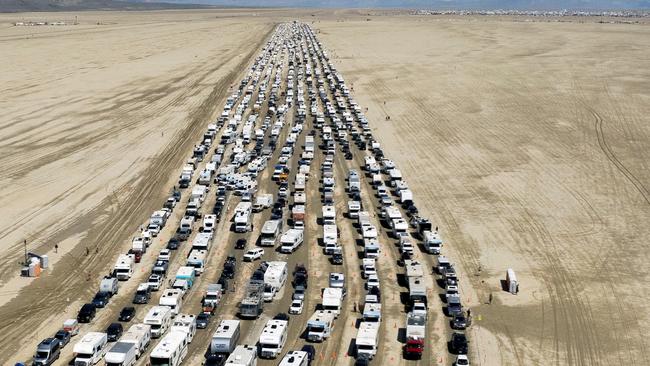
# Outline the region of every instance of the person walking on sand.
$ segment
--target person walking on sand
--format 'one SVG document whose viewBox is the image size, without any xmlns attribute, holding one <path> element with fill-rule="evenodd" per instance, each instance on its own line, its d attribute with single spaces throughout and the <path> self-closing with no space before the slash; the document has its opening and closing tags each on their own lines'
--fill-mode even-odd
<svg viewBox="0 0 650 366">
<path fill-rule="evenodd" d="M 58 254 L 58 244 L 55 244 L 54 249 L 56 254 L 57 252 Z"/>
<path fill-rule="evenodd" d="M 355 312 L 356 314 L 357 310 L 357 302 L 354 302 L 354 305 L 353 312 Z"/>
<path fill-rule="evenodd" d="M 87 246 L 86 249 L 86 256 L 88 256 L 90 251 L 89 252 L 89 248 Z"/>
<path fill-rule="evenodd" d="M 491 292 L 489 295 L 489 304 L 492 304 L 493 296 Z"/>
</svg>

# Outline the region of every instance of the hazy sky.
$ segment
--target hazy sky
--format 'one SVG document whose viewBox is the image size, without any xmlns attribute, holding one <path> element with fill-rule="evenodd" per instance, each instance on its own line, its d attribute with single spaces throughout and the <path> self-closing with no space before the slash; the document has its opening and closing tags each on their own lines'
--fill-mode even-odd
<svg viewBox="0 0 650 366">
<path fill-rule="evenodd" d="M 463 8 L 486 9 L 537 9 L 541 10 L 550 9 L 622 9 L 641 8 L 646 9 L 650 8 L 650 0 L 163 0 L 170 2 L 214 4 L 216 5 L 265 6 L 316 7 L 390 7 L 413 8 Z"/>
</svg>

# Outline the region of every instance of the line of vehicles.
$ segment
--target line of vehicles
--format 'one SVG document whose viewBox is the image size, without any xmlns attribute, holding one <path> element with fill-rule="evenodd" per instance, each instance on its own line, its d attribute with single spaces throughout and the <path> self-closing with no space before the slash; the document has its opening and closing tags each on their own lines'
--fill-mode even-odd
<svg viewBox="0 0 650 366">
<path fill-rule="evenodd" d="M 409 298 L 404 345 L 404 357 L 421 358 L 426 345 L 427 297 L 423 264 L 414 259 L 416 244 L 408 230 L 413 229 L 427 252 L 439 256 L 436 271 L 444 282 L 448 314 L 453 316 L 452 325 L 459 330 L 466 329 L 471 319 L 465 318 L 458 290 L 458 280 L 453 265 L 441 254 L 442 243 L 437 228 L 433 230 L 431 223 L 417 215 L 411 191 L 392 161 L 385 159 L 379 144 L 373 140 L 368 122 L 308 25 L 294 23 L 280 25 L 233 95 L 227 99 L 223 112 L 216 122 L 210 125 L 181 172 L 177 189 L 167 198 L 162 209 L 154 212 L 140 234 L 134 238 L 129 252 L 118 257 L 110 275 L 101 280 L 99 291 L 91 302 L 83 305 L 76 319 L 67 320 L 62 330 L 39 344 L 32 363 L 47 366 L 57 359 L 61 349 L 79 330 L 79 323 L 92 322 L 97 310 L 103 308 L 119 290 L 120 282 L 130 280 L 150 245 L 165 226 L 183 196 L 187 196 L 187 205 L 174 237 L 158 255 L 147 281 L 138 285 L 132 303 L 147 304 L 155 291 L 163 291 L 158 304 L 148 309 L 142 323 L 132 325 L 125 333 L 120 323 L 114 323 L 104 332 L 87 332 L 74 346 L 75 366 L 94 365 L 103 358 L 108 366 L 132 366 L 147 350 L 153 338 L 159 340 L 148 356 L 151 366 L 181 365 L 198 328 L 204 328 L 217 309 L 236 270 L 236 258 L 228 256 L 218 281 L 208 284 L 201 302 L 201 314 L 183 314 L 184 299 L 205 269 L 229 191 L 240 198 L 233 215 L 231 230 L 239 234 L 253 231 L 253 214 L 271 209 L 271 219 L 264 223 L 256 246 L 245 253 L 242 260 L 252 262 L 264 257 L 264 248 L 273 248 L 288 256 L 305 243 L 306 198 L 306 184 L 312 172 L 311 165 L 318 146 L 313 132 L 306 136 L 299 156 L 297 143 L 307 117 L 305 97 L 308 93 L 315 126 L 320 130 L 324 160 L 320 168 L 321 214 L 322 235 L 319 241 L 332 264 L 343 265 L 343 249 L 340 244 L 334 193 L 337 184 L 334 172 L 337 144 L 347 160 L 352 160 L 349 141 L 350 136 L 361 151 L 371 151 L 364 157 L 366 177 L 375 190 L 381 209 L 380 216 L 399 247 L 400 263 L 405 269 Z M 212 336 L 205 364 L 255 366 L 258 358 L 276 358 L 282 354 L 288 339 L 288 318 L 281 314 L 267 321 L 255 345 L 240 344 L 241 321 L 259 318 L 266 302 L 271 302 L 288 287 L 289 270 L 287 261 L 262 261 L 246 285 L 245 294 L 238 307 L 238 315 L 243 320 L 223 319 Z M 361 273 L 366 291 L 355 341 L 357 364 L 367 364 L 378 354 L 382 315 L 382 305 L 377 260 L 382 250 L 378 233 L 360 199 L 364 179 L 359 171 L 350 169 L 346 181 L 348 218 L 356 222 L 363 245 Z M 308 342 L 323 342 L 332 337 L 347 291 L 344 273 L 329 273 L 329 286 L 322 290 L 322 300 L 308 320 L 304 334 Z M 288 313 L 296 315 L 303 313 L 308 279 L 307 267 L 297 264 L 291 274 L 292 298 Z M 306 346 L 299 350 L 289 350 L 278 364 L 307 366 L 315 359 L 314 347 Z M 173 252 L 192 237 L 191 249 L 185 263 L 172 276 L 168 271 Z M 278 194 L 258 193 L 257 176 L 269 166 L 272 170 L 272 178 L 278 183 Z M 466 337 L 460 331 L 452 336 L 451 349 L 458 354 L 457 365 L 468 365 Z M 283 128 L 291 128 L 275 166 L 269 163 Z M 210 214 L 202 215 L 203 206 L 214 183 L 217 200 Z M 256 128 L 262 103 L 268 103 L 268 112 L 260 128 Z M 282 92 L 283 56 L 288 60 L 286 91 Z M 133 319 L 135 308 L 122 309 L 120 320 Z M 289 182 L 292 160 L 299 158 L 294 181 Z M 294 123 L 287 123 L 286 116 L 290 109 L 296 112 Z M 247 109 L 254 98 L 253 112 L 245 119 Z M 290 199 L 292 203 L 289 217 L 283 215 Z M 205 168 L 196 173 L 201 162 L 209 158 Z M 220 131 L 219 145 L 210 153 Z M 398 197 L 401 209 L 390 196 Z M 226 145 L 233 145 L 228 158 Z M 267 133 L 270 137 L 268 146 L 264 144 Z M 409 221 L 403 218 L 402 211 L 408 213 Z"/>
</svg>

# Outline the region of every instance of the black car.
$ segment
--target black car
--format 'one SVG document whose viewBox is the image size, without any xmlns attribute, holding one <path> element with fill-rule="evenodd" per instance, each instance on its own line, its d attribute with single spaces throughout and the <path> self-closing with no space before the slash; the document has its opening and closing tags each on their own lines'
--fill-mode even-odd
<svg viewBox="0 0 650 366">
<path fill-rule="evenodd" d="M 277 220 L 282 219 L 283 215 L 283 210 L 280 208 L 273 208 L 271 215 L 271 220 Z"/>
<path fill-rule="evenodd" d="M 451 325 L 453 329 L 465 330 L 468 325 L 468 322 L 466 317 L 462 314 L 454 316 L 454 317 Z"/>
<path fill-rule="evenodd" d="M 311 345 L 304 345 L 301 350 L 302 351 L 307 353 L 308 359 L 308 365 L 311 365 L 312 362 L 315 358 L 316 350 L 315 352 L 315 347 Z"/>
<path fill-rule="evenodd" d="M 111 323 L 106 330 L 107 336 L 107 340 L 110 342 L 114 342 L 118 340 L 121 336 L 123 332 L 123 328 L 121 323 Z"/>
<path fill-rule="evenodd" d="M 178 203 L 179 200 L 180 202 L 181 196 L 182 194 L 180 190 L 174 190 L 172 193 L 172 197 L 174 197 Z"/>
<path fill-rule="evenodd" d="M 196 320 L 196 325 L 198 329 L 203 329 L 207 328 L 208 325 L 210 320 L 210 315 L 205 313 L 201 313 L 197 315 Z"/>
<path fill-rule="evenodd" d="M 361 353 L 359 354 L 358 354 L 354 365 L 357 366 L 368 366 L 370 362 L 370 359 L 368 354 L 366 353 Z"/>
<path fill-rule="evenodd" d="M 227 276 L 226 276 L 222 273 L 217 281 L 217 284 L 220 284 L 222 287 L 223 292 L 228 291 L 229 287 L 228 282 L 229 284 L 229 280 Z"/>
<path fill-rule="evenodd" d="M 244 238 L 240 238 L 242 239 L 238 239 L 235 244 L 235 249 L 244 249 L 246 246 L 247 240 Z"/>
<path fill-rule="evenodd" d="M 54 335 L 54 338 L 58 339 L 60 344 L 61 348 L 65 347 L 69 342 L 71 338 L 71 334 L 68 331 L 61 329 Z"/>
<path fill-rule="evenodd" d="M 332 255 L 331 259 L 331 263 L 335 265 L 342 265 L 343 263 L 343 255 L 340 253 L 336 253 Z"/>
<path fill-rule="evenodd" d="M 101 292 L 101 291 L 96 293 L 95 297 L 93 298 L 92 302 L 97 308 L 101 308 L 105 307 L 108 303 L 110 299 L 110 294 L 107 292 Z"/>
<path fill-rule="evenodd" d="M 228 355 L 226 354 L 211 354 L 207 356 L 205 361 L 204 366 L 223 366 L 225 363 L 227 359 Z"/>
<path fill-rule="evenodd" d="M 345 156 L 345 160 L 351 160 L 353 159 L 353 155 L 348 151 L 347 153 L 346 151 L 344 158 Z"/>
<path fill-rule="evenodd" d="M 450 343 L 452 353 L 457 354 L 467 354 L 468 348 L 468 342 L 466 337 L 465 334 L 461 333 L 455 332 L 452 336 Z"/>
<path fill-rule="evenodd" d="M 280 320 L 289 321 L 289 315 L 288 315 L 285 313 L 279 313 L 272 319 L 276 320 Z"/>
<path fill-rule="evenodd" d="M 96 308 L 94 304 L 92 303 L 87 303 L 82 306 L 77 316 L 77 319 L 79 323 L 88 323 L 95 317 L 96 313 Z"/>
<path fill-rule="evenodd" d="M 124 307 L 121 311 L 119 315 L 119 321 L 128 322 L 132 320 L 135 315 L 136 311 L 134 307 Z"/>
<path fill-rule="evenodd" d="M 223 268 L 222 276 L 225 276 L 230 279 L 234 278 L 236 270 L 236 258 L 233 256 L 228 256 L 225 261 Z"/>
<path fill-rule="evenodd" d="M 166 248 L 170 250 L 176 250 L 180 247 L 181 243 L 176 237 L 174 237 L 168 241 Z"/>
</svg>

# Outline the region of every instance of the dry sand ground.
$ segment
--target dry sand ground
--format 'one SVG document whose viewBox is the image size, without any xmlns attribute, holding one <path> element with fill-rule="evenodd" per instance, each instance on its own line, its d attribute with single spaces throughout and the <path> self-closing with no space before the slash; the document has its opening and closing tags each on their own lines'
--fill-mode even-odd
<svg viewBox="0 0 650 366">
<path fill-rule="evenodd" d="M 337 56 L 334 61 L 354 88 L 389 156 L 397 161 L 415 192 L 421 210 L 440 225 L 447 242 L 446 251 L 464 267 L 463 296 L 475 314 L 472 350 L 479 364 L 556 364 L 597 365 L 650 363 L 643 351 L 647 343 L 648 255 L 643 245 L 649 230 L 648 144 L 650 29 L 645 25 L 529 24 L 480 18 L 372 17 L 371 21 L 337 12 L 315 18 L 320 40 Z M 159 204 L 175 179 L 181 163 L 211 117 L 275 23 L 290 13 L 184 11 L 140 13 L 78 13 L 80 25 L 72 27 L 9 27 L 10 20 L 43 20 L 44 14 L 0 15 L 0 59 L 4 68 L 0 76 L 0 158 L 2 190 L 0 194 L 0 317 L 4 336 L 0 336 L 0 362 L 28 338 L 42 338 L 36 327 L 62 312 L 73 313 L 81 299 L 88 299 L 113 257 L 127 247 L 129 238 Z M 38 281 L 16 278 L 24 237 L 32 250 L 49 254 L 54 266 Z M 499 282 L 508 266 L 516 269 L 523 285 L 517 297 L 499 291 Z M 98 248 L 99 254 L 85 259 L 85 248 Z M 71 21 L 75 15 L 57 13 L 56 18 Z M 494 294 L 494 304 L 483 305 L 490 292 Z M 59 243 L 59 253 L 52 252 L 53 243 Z M 96 268 L 89 281 L 85 273 Z"/>
<path fill-rule="evenodd" d="M 60 313 L 74 311 L 80 300 L 91 297 L 98 279 L 106 272 L 118 253 L 126 251 L 130 237 L 153 210 L 159 208 L 177 176 L 177 171 L 209 121 L 222 106 L 231 84 L 239 82 L 249 63 L 274 27 L 275 21 L 234 13 L 198 12 L 108 13 L 78 13 L 80 25 L 63 27 L 10 27 L 8 21 L 54 16 L 49 14 L 1 15 L 0 58 L 3 68 L 0 78 L 0 142 L 0 183 L 3 188 L 0 194 L 0 317 L 2 324 L 0 363 L 4 363 L 25 339 L 47 335 L 52 329 L 40 325 Z M 52 268 L 38 281 L 18 277 L 23 238 L 28 240 L 28 249 L 49 256 Z M 56 14 L 56 19 L 74 19 L 74 14 Z M 60 246 L 57 254 L 53 250 L 55 242 Z M 86 247 L 94 254 L 86 258 Z"/>
<path fill-rule="evenodd" d="M 650 218 L 650 73 L 650 28 L 646 25 L 527 23 L 478 18 L 394 17 L 366 17 L 314 23 L 324 46 L 332 51 L 333 61 L 353 87 L 360 106 L 369 107 L 368 116 L 388 156 L 395 159 L 412 187 L 422 212 L 440 226 L 446 242 L 445 251 L 462 266 L 464 277 L 462 284 L 463 300 L 472 306 L 475 323 L 471 337 L 474 362 L 484 365 L 650 365 L 647 349 L 649 284 L 647 243 L 650 233 L 647 223 Z M 507 267 L 515 268 L 522 286 L 517 297 L 499 290 Z M 495 298 L 492 305 L 485 304 L 491 292 Z"/>
</svg>

